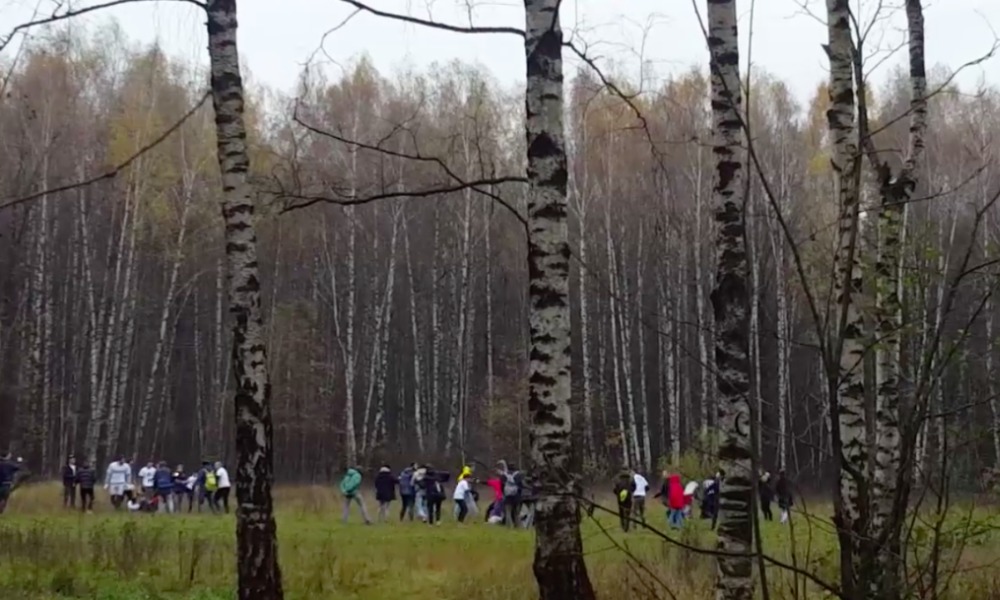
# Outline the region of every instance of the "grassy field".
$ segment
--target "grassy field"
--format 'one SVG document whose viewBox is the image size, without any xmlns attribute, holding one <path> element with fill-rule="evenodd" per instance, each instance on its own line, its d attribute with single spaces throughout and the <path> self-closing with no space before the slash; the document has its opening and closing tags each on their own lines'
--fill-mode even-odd
<svg viewBox="0 0 1000 600">
<path fill-rule="evenodd" d="M 67 513 L 59 507 L 59 485 L 46 484 L 19 488 L 0 523 L 0 597 L 25 599 L 88 598 L 107 600 L 233 598 L 235 579 L 233 518 L 204 515 L 131 515 L 110 513 L 106 497 L 99 492 L 96 514 Z M 531 571 L 533 533 L 512 531 L 478 523 L 459 526 L 450 517 L 450 505 L 445 505 L 446 521 L 439 527 L 395 523 L 366 527 L 359 522 L 340 524 L 338 499 L 331 489 L 315 487 L 279 488 L 277 498 L 281 561 L 288 599 L 325 598 L 377 600 L 409 597 L 442 600 L 522 600 L 537 595 Z M 585 523 L 584 538 L 591 576 L 602 598 L 711 598 L 715 559 L 682 550 L 649 532 L 620 533 L 615 517 L 607 515 Z M 954 544 L 947 558 L 962 571 L 947 587 L 947 597 L 975 600 L 1000 599 L 1000 573 L 987 566 L 1000 557 L 1000 536 L 993 533 L 994 516 L 984 510 L 955 513 L 947 527 L 962 532 L 968 543 Z M 763 535 L 766 553 L 791 564 L 793 545 L 796 564 L 832 581 L 837 557 L 827 516 L 813 518 L 797 515 L 794 545 L 787 527 L 765 522 Z M 796 579 L 777 567 L 767 571 L 773 598 L 792 598 Z M 709 547 L 713 536 L 703 522 L 693 521 L 675 537 L 685 544 Z M 664 526 L 663 511 L 655 507 L 649 516 L 655 525 Z M 815 586 L 807 586 L 811 598 L 825 597 Z"/>
</svg>

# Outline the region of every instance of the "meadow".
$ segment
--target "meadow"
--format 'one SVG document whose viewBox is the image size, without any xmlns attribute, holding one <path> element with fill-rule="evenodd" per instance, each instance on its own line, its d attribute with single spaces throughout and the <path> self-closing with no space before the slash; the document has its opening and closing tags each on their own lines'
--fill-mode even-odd
<svg viewBox="0 0 1000 600">
<path fill-rule="evenodd" d="M 233 516 L 124 514 L 111 512 L 106 497 L 99 490 L 95 514 L 63 511 L 58 484 L 38 484 L 18 488 L 0 522 L 0 597 L 30 600 L 80 598 L 104 600 L 175 599 L 210 600 L 234 597 L 235 584 L 234 521 Z M 340 502 L 331 487 L 280 487 L 276 493 L 280 557 L 288 600 L 321 599 L 394 600 L 405 597 L 441 600 L 504 600 L 537 597 L 532 572 L 533 534 L 474 523 L 456 524 L 446 504 L 444 523 L 439 527 L 396 522 L 366 527 L 355 514 L 351 523 L 340 524 Z M 680 598 L 694 600 L 713 597 L 714 558 L 685 550 L 647 530 L 622 534 L 613 515 L 599 514 L 585 520 L 583 531 L 590 574 L 601 598 Z M 972 600 L 1000 599 L 1000 570 L 991 567 L 1000 556 L 999 521 L 993 511 L 956 509 L 942 527 L 945 552 L 940 571 L 954 573 L 938 597 Z M 814 517 L 796 514 L 793 529 L 776 523 L 763 523 L 762 539 L 767 554 L 833 582 L 836 574 L 836 548 L 826 507 L 810 507 Z M 779 567 L 769 567 L 767 573 L 770 598 L 830 598 L 814 584 Z M 671 538 L 688 546 L 711 547 L 713 536 L 705 522 L 695 519 Z M 662 509 L 651 507 L 649 521 L 659 528 L 666 528 Z M 929 532 L 917 546 L 931 547 Z M 919 557 L 921 547 L 910 548 Z M 918 526 L 933 529 L 933 522 Z"/>
</svg>

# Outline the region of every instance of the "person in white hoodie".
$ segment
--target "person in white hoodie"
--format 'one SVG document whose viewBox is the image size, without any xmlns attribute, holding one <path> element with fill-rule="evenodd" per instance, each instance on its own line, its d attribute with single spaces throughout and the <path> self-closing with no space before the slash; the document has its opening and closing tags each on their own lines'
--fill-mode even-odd
<svg viewBox="0 0 1000 600">
<path fill-rule="evenodd" d="M 217 461 L 215 465 L 217 488 L 215 492 L 215 505 L 223 507 L 225 513 L 229 514 L 229 498 L 231 487 L 230 477 L 227 470 L 221 461 Z"/>
<path fill-rule="evenodd" d="M 645 523 L 645 501 L 650 486 L 647 479 L 640 473 L 633 469 L 631 472 L 635 487 L 632 497 L 633 506 L 632 507 L 632 516 L 643 523 Z"/>
<path fill-rule="evenodd" d="M 119 458 L 109 464 L 107 469 L 104 487 L 109 493 L 113 507 L 117 510 L 121 506 L 125 493 L 126 488 L 131 485 L 132 479 L 132 472 L 131 467 L 122 455 Z"/>
</svg>

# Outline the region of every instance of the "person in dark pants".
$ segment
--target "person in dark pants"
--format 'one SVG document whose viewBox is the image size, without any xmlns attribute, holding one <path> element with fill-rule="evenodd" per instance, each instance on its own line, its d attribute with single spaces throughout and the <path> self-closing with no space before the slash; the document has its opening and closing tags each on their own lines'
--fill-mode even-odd
<svg viewBox="0 0 1000 600">
<path fill-rule="evenodd" d="M 775 485 L 775 491 L 779 508 L 781 512 L 780 521 L 782 524 L 787 523 L 790 518 L 790 511 L 793 504 L 793 496 L 791 487 L 791 483 L 787 477 L 785 471 L 780 470 Z"/>
<path fill-rule="evenodd" d="M 96 471 L 88 461 L 84 460 L 81 466 L 77 469 L 75 482 L 79 487 L 79 494 L 82 512 L 93 512 L 93 507 L 95 494 L 94 491 L 97 479 L 97 475 Z"/>
<path fill-rule="evenodd" d="M 414 520 L 416 489 L 414 483 L 414 474 L 418 465 L 414 463 L 403 469 L 398 478 L 399 491 L 402 504 L 400 512 L 399 519 L 401 522 L 408 514 L 410 522 Z"/>
<path fill-rule="evenodd" d="M 631 516 L 633 505 L 633 497 L 636 487 L 634 479 L 628 471 L 620 474 L 616 481 L 613 491 L 617 500 L 620 525 L 624 532 L 628 532 L 631 524 Z"/>
<path fill-rule="evenodd" d="M 505 520 L 505 524 L 510 527 L 518 527 L 520 524 L 520 517 L 523 488 L 523 476 L 514 465 L 503 465 L 500 477 L 503 487 L 503 496 Z"/>
<path fill-rule="evenodd" d="M 428 507 L 428 524 L 433 525 L 440 524 L 441 516 L 441 509 L 446 496 L 444 485 L 451 476 L 448 472 L 434 470 L 432 467 L 428 466 L 424 482 Z"/>
<path fill-rule="evenodd" d="M 758 481 L 758 493 L 761 511 L 763 516 L 766 521 L 773 521 L 773 514 L 771 509 L 774 493 L 771 487 L 770 480 L 770 474 L 765 471 L 761 475 Z"/>
<path fill-rule="evenodd" d="M 217 461 L 214 465 L 217 485 L 215 500 L 216 509 L 222 509 L 227 515 L 229 512 L 229 498 L 231 487 L 231 481 L 227 470 L 221 461 Z"/>
<path fill-rule="evenodd" d="M 75 508 L 76 496 L 76 477 L 77 467 L 74 455 L 70 455 L 62 469 L 63 499 L 64 508 Z"/>
<path fill-rule="evenodd" d="M 469 497 L 471 496 L 470 477 L 463 477 L 457 482 L 453 495 L 453 500 L 458 510 L 457 519 L 459 523 L 464 523 L 469 511 Z"/>
<path fill-rule="evenodd" d="M 395 500 L 395 490 L 397 479 L 393 474 L 389 465 L 387 464 L 381 467 L 375 478 L 374 484 L 376 492 L 376 500 L 379 505 L 377 519 L 378 522 L 387 522 L 389 515 L 389 509 L 392 501 Z"/>
<path fill-rule="evenodd" d="M 176 512 L 181 512 L 182 510 L 185 497 L 187 498 L 188 506 L 188 513 L 192 512 L 194 503 L 194 498 L 193 481 L 191 487 L 188 486 L 189 481 L 189 477 L 186 473 L 183 465 L 178 465 L 172 473 L 174 503 Z"/>
<path fill-rule="evenodd" d="M 23 460 L 19 457 L 15 462 L 10 453 L 7 453 L 0 458 L 0 515 L 5 511 L 9 498 L 17 481 L 17 476 L 22 467 Z"/>
</svg>

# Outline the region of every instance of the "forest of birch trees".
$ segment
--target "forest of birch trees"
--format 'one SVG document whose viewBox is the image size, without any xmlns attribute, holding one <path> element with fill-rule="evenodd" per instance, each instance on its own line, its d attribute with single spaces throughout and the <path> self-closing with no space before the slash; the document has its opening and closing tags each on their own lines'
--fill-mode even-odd
<svg viewBox="0 0 1000 600">
<path fill-rule="evenodd" d="M 263 193 L 257 206 L 258 258 L 271 383 L 277 480 L 323 481 L 346 460 L 453 458 L 528 460 L 527 311 L 525 150 L 522 89 L 508 88 L 475 65 L 457 61 L 428 69 L 380 72 L 362 55 L 341 72 L 303 71 L 297 90 L 278 91 L 250 82 L 246 117 L 254 186 Z M 0 446 L 10 445 L 35 469 L 52 473 L 69 452 L 102 461 L 114 453 L 192 463 L 204 457 L 233 459 L 231 353 L 213 118 L 201 71 L 110 27 L 41 31 L 16 54 L 4 55 L 0 142 Z M 569 178 L 574 437 L 586 473 L 629 465 L 651 470 L 691 455 L 714 462 L 717 416 L 711 295 L 716 278 L 713 191 L 712 115 L 707 61 L 652 85 L 613 72 L 567 71 L 565 123 Z M 932 91 L 915 191 L 898 215 L 898 314 L 898 387 L 923 385 L 934 372 L 927 422 L 916 441 L 915 468 L 932 468 L 945 450 L 956 483 L 972 488 L 981 467 L 1000 463 L 996 332 L 993 269 L 1000 227 L 996 196 L 1000 183 L 1000 89 L 957 87 L 945 68 L 930 68 L 925 86 Z M 763 66 L 754 68 L 744 99 L 755 158 L 769 185 L 745 172 L 746 251 L 749 263 L 750 393 L 762 468 L 789 470 L 805 487 L 833 473 L 827 374 L 805 290 L 822 300 L 833 293 L 838 217 L 837 184 L 831 161 L 838 150 L 826 122 L 831 96 L 826 81 L 804 102 Z M 868 130 L 879 147 L 904 155 L 910 129 L 911 78 L 900 68 L 867 89 Z M 877 175 L 864 176 L 861 195 L 858 272 L 886 272 L 873 208 L 882 197 Z M 175 132 L 113 176 L 83 187 L 69 184 L 109 171 L 194 110 Z M 858 372 L 869 395 L 886 379 L 871 351 Z M 942 349 L 930 363 L 921 359 L 932 345 Z"/>
</svg>

